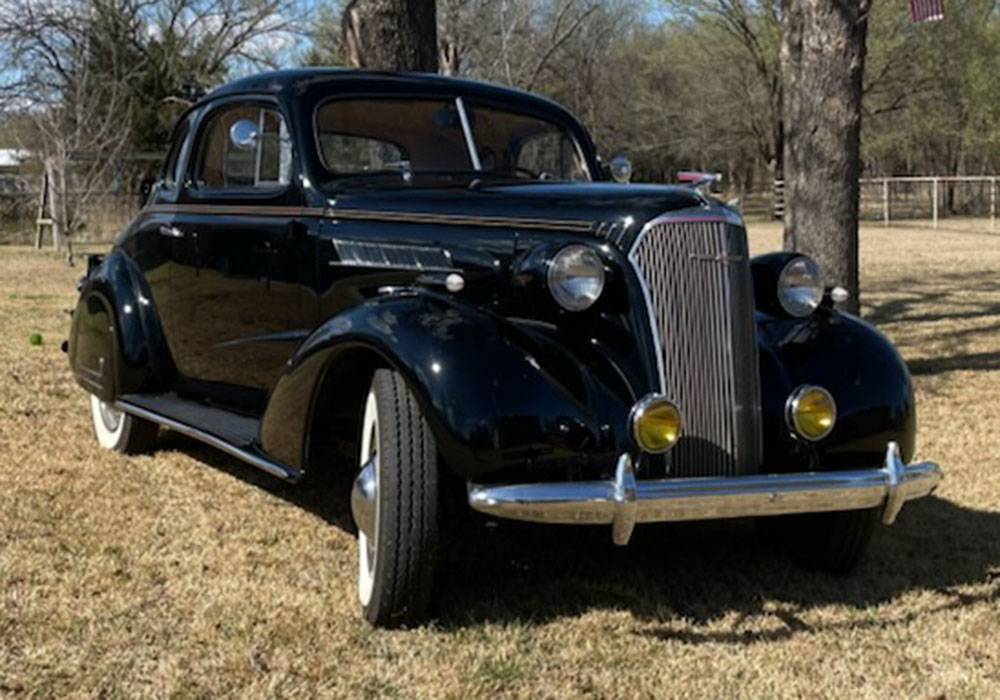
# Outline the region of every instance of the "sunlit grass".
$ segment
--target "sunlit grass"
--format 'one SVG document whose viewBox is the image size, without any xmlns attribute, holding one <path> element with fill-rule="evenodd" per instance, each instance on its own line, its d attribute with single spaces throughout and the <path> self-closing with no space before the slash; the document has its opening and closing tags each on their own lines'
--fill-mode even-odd
<svg viewBox="0 0 1000 700">
<path fill-rule="evenodd" d="M 169 434 L 156 455 L 126 458 L 98 450 L 92 438 L 84 393 L 73 383 L 60 350 L 82 265 L 68 269 L 60 255 L 0 247 L 0 668 L 0 696 L 229 697 L 311 696 L 428 698 L 711 697 L 992 697 L 1000 687 L 1000 387 L 1000 236 L 872 226 L 863 230 L 863 312 L 894 340 L 915 372 L 919 417 L 918 457 L 940 460 L 948 475 L 937 497 L 905 508 L 897 525 L 879 532 L 860 571 L 843 579 L 807 572 L 760 544 L 746 521 L 639 528 L 630 548 L 614 548 L 608 530 L 474 525 L 446 550 L 436 620 L 421 629 L 386 633 L 369 629 L 356 614 L 354 539 L 336 524 L 325 494 L 291 488 L 186 439 Z M 779 228 L 763 223 L 751 231 L 755 253 L 778 246 Z M 42 346 L 28 345 L 33 330 L 43 334 Z"/>
</svg>

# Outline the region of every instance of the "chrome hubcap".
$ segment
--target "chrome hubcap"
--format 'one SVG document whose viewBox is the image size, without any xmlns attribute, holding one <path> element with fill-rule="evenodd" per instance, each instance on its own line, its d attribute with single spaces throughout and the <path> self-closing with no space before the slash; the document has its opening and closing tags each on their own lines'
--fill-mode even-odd
<svg viewBox="0 0 1000 700">
<path fill-rule="evenodd" d="M 376 566 L 378 557 L 379 503 L 379 425 L 376 399 L 374 392 L 370 392 L 366 404 L 363 421 L 359 460 L 360 468 L 352 486 L 350 499 L 352 514 L 359 531 L 358 535 L 359 551 L 359 599 L 363 606 L 368 606 L 374 591 Z"/>
<path fill-rule="evenodd" d="M 370 549 L 375 538 L 375 527 L 377 492 L 378 456 L 376 452 L 361 468 L 353 484 L 350 501 L 353 518 L 359 530 L 366 536 Z"/>
<path fill-rule="evenodd" d="M 106 429 L 110 432 L 115 432 L 121 422 L 123 416 L 122 412 L 113 408 L 106 401 L 99 401 L 98 406 L 98 411 L 100 418 Z"/>
</svg>

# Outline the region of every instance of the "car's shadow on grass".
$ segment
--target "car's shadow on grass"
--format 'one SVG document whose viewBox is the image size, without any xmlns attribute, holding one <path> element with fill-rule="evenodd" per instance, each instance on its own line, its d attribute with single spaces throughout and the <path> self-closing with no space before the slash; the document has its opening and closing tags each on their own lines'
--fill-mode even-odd
<svg viewBox="0 0 1000 700">
<path fill-rule="evenodd" d="M 641 633 L 689 642 L 749 643 L 815 631 L 801 614 L 817 606 L 844 605 L 860 610 L 883 604 L 908 591 L 926 591 L 936 594 L 903 612 L 837 618 L 821 628 L 903 625 L 916 616 L 1000 598 L 1000 513 L 968 509 L 936 496 L 907 504 L 895 526 L 878 528 L 866 558 L 856 572 L 842 577 L 806 570 L 760 539 L 751 520 L 637 526 L 630 546 L 618 548 L 611 543 L 610 527 L 554 526 L 492 521 L 472 515 L 451 526 L 441 546 L 435 610 L 436 625 L 444 629 L 457 629 L 489 622 L 505 623 L 544 622 L 598 610 L 623 610 L 644 622 Z M 193 440 L 168 432 L 163 437 L 163 449 L 175 449 L 315 514 L 330 525 L 353 533 L 347 501 L 330 495 L 348 488 L 329 479 L 298 486 L 283 483 Z M 723 632 L 710 623 L 735 613 L 737 621 L 766 614 L 779 624 L 741 630 L 738 622 Z M 354 569 L 343 571 L 344 585 L 353 585 Z"/>
<path fill-rule="evenodd" d="M 439 613 L 442 624 L 455 627 L 487 620 L 545 620 L 599 608 L 626 610 L 644 622 L 663 623 L 644 628 L 643 634 L 692 642 L 704 641 L 742 643 L 781 638 L 814 630 L 799 615 L 816 606 L 844 605 L 859 609 L 880 605 L 909 590 L 938 593 L 927 606 L 939 610 L 1000 598 L 1000 514 L 963 508 L 945 500 L 933 497 L 908 504 L 894 527 L 879 528 L 866 557 L 856 572 L 842 577 L 806 570 L 760 540 L 751 520 L 638 526 L 632 542 L 626 549 L 612 546 L 608 527 L 589 530 L 509 525 L 478 534 L 480 542 L 460 550 L 464 557 L 445 569 L 443 600 L 449 601 Z M 828 623 L 823 628 L 897 625 L 930 610 L 913 611 Z M 709 623 L 734 613 L 738 620 L 760 615 L 770 615 L 780 623 L 757 629 L 720 631 Z M 955 590 L 976 583 L 976 593 Z"/>
<path fill-rule="evenodd" d="M 282 499 L 295 506 L 314 514 L 329 524 L 351 533 L 355 532 L 347 498 L 330 498 L 331 493 L 348 494 L 351 483 L 351 475 L 344 474 L 339 477 L 332 473 L 321 478 L 312 478 L 304 483 L 294 484 L 283 481 L 220 451 L 179 433 L 161 429 L 156 450 L 178 450 L 209 467 L 228 474 Z"/>
</svg>

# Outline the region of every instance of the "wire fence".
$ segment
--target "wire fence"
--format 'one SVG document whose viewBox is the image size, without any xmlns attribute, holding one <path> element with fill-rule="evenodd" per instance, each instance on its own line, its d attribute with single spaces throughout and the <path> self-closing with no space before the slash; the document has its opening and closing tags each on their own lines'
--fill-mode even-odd
<svg viewBox="0 0 1000 700">
<path fill-rule="evenodd" d="M 39 219 L 47 220 L 48 213 L 40 211 L 42 188 L 41 178 L 27 177 L 19 175 L 0 174 L 0 244 L 31 244 L 35 242 Z M 139 194 L 118 188 L 118 191 L 110 190 L 87 193 L 86 203 L 78 213 L 83 226 L 74 236 L 74 240 L 84 242 L 101 242 L 111 240 L 141 208 L 141 198 Z M 46 229 L 45 234 L 46 243 L 51 243 L 51 229 Z M 71 192 L 70 197 L 79 197 L 80 192 Z"/>
<path fill-rule="evenodd" d="M 877 222 L 887 226 L 930 227 L 996 233 L 998 225 L 1000 175 L 946 176 L 867 178 L 860 180 L 859 214 L 862 221 Z M 18 175 L 0 174 L 0 243 L 30 244 L 35 240 L 41 190 L 38 178 L 29 178 Z M 82 211 L 83 229 L 76 234 L 76 241 L 107 242 L 128 223 L 141 206 L 140 194 L 127 191 L 107 191 L 91 195 Z M 749 219 L 781 219 L 784 211 L 783 181 L 777 179 L 770 190 L 753 192 L 733 192 L 723 196 L 739 198 L 740 211 Z"/>
</svg>

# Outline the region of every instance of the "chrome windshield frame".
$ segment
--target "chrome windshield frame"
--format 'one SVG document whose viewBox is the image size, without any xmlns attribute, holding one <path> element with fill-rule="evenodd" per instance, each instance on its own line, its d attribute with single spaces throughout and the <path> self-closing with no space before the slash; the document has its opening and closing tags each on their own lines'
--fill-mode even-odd
<svg viewBox="0 0 1000 700">
<path fill-rule="evenodd" d="M 481 163 L 479 158 L 478 151 L 473 135 L 463 99 L 461 96 L 457 96 L 454 101 L 459 117 L 463 133 L 469 154 L 471 163 L 475 171 L 482 171 Z"/>
</svg>

